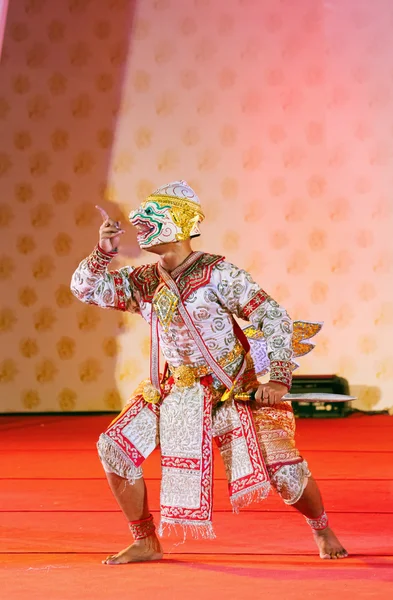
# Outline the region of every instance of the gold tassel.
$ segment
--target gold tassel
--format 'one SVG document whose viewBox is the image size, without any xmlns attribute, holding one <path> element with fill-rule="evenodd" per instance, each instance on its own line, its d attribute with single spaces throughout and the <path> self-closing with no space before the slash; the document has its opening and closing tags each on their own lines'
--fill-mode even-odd
<svg viewBox="0 0 393 600">
<path fill-rule="evenodd" d="M 224 402 L 231 399 L 233 392 L 235 388 L 235 384 L 234 382 L 233 386 L 225 391 L 221 398 L 221 402 Z"/>
</svg>

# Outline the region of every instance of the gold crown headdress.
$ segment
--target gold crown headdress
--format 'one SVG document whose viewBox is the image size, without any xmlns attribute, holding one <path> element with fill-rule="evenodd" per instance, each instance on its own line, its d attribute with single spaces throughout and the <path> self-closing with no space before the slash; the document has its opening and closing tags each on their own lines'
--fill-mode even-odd
<svg viewBox="0 0 393 600">
<path fill-rule="evenodd" d="M 173 220 L 177 226 L 181 229 L 181 233 L 177 234 L 178 240 L 184 240 L 199 235 L 198 223 L 202 222 L 205 216 L 201 208 L 200 201 L 193 189 L 183 180 L 179 180 L 165 185 L 159 188 L 146 198 L 142 205 L 145 206 L 148 202 L 152 201 L 157 203 L 161 206 L 170 206 Z"/>
</svg>

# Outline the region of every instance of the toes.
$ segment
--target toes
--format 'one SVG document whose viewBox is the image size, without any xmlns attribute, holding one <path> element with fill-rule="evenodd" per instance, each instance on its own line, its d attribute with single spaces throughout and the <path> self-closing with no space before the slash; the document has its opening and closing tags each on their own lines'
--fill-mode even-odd
<svg viewBox="0 0 393 600">
<path fill-rule="evenodd" d="M 326 560 L 335 560 L 344 558 L 348 557 L 348 553 L 345 549 L 342 549 L 338 550 L 322 550 L 320 553 L 320 558 Z"/>
<path fill-rule="evenodd" d="M 116 557 L 111 557 L 113 558 L 108 558 L 105 562 L 105 564 L 110 565 L 122 564 L 119 561 L 114 558 Z"/>
</svg>

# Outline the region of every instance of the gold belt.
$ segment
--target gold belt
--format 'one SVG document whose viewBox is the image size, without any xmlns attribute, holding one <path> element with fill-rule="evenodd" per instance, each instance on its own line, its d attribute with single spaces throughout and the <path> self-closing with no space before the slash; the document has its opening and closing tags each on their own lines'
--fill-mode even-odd
<svg viewBox="0 0 393 600">
<path fill-rule="evenodd" d="M 182 365 L 175 367 L 168 365 L 175 384 L 179 388 L 192 386 L 198 379 L 212 373 L 212 369 L 207 365 Z M 233 349 L 216 362 L 223 368 L 227 366 L 244 354 L 244 350 L 240 343 L 237 343 Z"/>
</svg>

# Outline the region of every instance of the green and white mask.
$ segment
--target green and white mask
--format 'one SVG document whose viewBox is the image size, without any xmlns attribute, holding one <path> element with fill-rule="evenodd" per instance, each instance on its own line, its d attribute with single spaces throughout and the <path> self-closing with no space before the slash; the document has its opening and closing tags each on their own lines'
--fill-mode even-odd
<svg viewBox="0 0 393 600">
<path fill-rule="evenodd" d="M 160 187 L 143 202 L 140 207 L 129 214 L 130 223 L 135 226 L 138 232 L 137 238 L 139 246 L 144 249 L 157 245 L 184 240 L 201 235 L 198 226 L 204 217 L 198 197 L 185 181 L 181 180 Z"/>
</svg>

